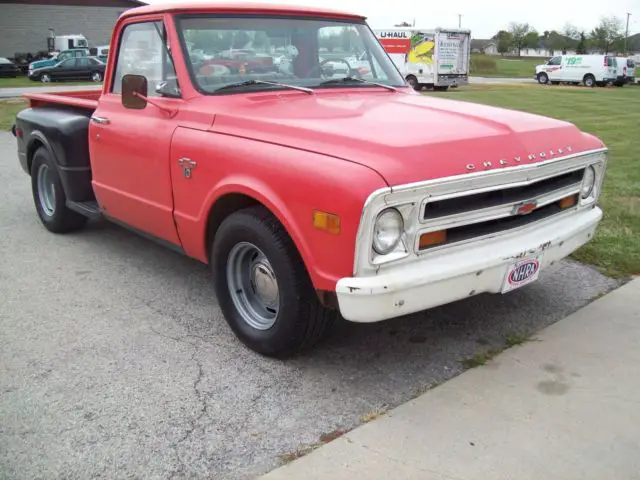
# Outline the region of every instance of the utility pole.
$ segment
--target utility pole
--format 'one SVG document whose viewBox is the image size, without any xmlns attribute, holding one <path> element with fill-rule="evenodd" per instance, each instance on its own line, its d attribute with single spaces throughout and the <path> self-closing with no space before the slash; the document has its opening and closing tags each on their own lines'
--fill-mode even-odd
<svg viewBox="0 0 640 480">
<path fill-rule="evenodd" d="M 461 22 L 462 14 L 458 14 L 459 19 L 459 23 L 458 28 L 461 28 Z"/>
<path fill-rule="evenodd" d="M 627 42 L 629 27 L 629 18 L 631 15 L 631 13 L 626 13 L 627 17 L 626 24 L 625 36 L 624 41 L 624 51 L 626 55 L 627 53 Z"/>
</svg>

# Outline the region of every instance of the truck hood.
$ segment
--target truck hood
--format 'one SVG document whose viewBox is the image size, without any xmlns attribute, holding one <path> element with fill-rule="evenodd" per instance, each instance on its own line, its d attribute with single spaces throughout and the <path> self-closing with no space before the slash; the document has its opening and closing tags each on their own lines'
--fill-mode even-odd
<svg viewBox="0 0 640 480">
<path fill-rule="evenodd" d="M 597 138 L 582 133 L 573 124 L 541 116 L 465 102 L 428 97 L 422 95 L 357 89 L 353 91 L 320 91 L 314 95 L 289 92 L 237 96 L 224 109 L 216 111 L 211 131 L 240 136 L 331 156 L 358 163 L 376 171 L 392 186 L 494 168 L 500 168 L 543 161 L 557 156 L 603 147 Z"/>
</svg>

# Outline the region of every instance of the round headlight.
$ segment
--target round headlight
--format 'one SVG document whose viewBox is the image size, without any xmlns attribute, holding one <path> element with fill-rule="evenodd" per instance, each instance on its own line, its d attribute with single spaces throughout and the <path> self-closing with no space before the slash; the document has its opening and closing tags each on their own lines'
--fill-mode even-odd
<svg viewBox="0 0 640 480">
<path fill-rule="evenodd" d="M 595 171 L 593 166 L 589 166 L 585 171 L 581 191 L 581 198 L 584 199 L 588 198 L 592 193 L 595 185 L 596 175 Z"/>
<path fill-rule="evenodd" d="M 392 251 L 397 245 L 401 238 L 404 228 L 404 224 L 402 216 L 399 211 L 394 208 L 388 208 L 381 212 L 377 217 L 374 228 L 373 245 L 374 250 L 380 255 L 384 255 Z"/>
</svg>

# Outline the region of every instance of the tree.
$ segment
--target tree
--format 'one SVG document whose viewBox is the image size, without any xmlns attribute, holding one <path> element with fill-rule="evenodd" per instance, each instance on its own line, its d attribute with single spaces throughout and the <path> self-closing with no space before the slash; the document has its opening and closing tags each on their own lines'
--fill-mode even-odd
<svg viewBox="0 0 640 480">
<path fill-rule="evenodd" d="M 576 53 L 579 54 L 586 54 L 587 52 L 587 40 L 583 31 L 579 35 L 579 41 L 576 48 Z"/>
<path fill-rule="evenodd" d="M 562 34 L 570 39 L 576 40 L 576 41 L 580 39 L 580 31 L 573 25 L 569 23 L 568 23 L 564 26 Z"/>
<path fill-rule="evenodd" d="M 540 37 L 538 33 L 534 30 L 526 34 L 523 41 L 522 47 L 525 48 L 536 48 L 536 49 L 540 47 Z"/>
<path fill-rule="evenodd" d="M 528 46 L 532 46 L 533 38 L 533 34 L 535 34 L 535 44 L 537 47 L 538 40 L 538 36 L 534 29 L 532 29 L 528 23 L 520 23 L 512 22 L 510 25 L 508 30 L 512 37 L 513 47 L 517 48 L 518 56 L 520 56 L 522 48 L 527 48 Z"/>
<path fill-rule="evenodd" d="M 504 30 L 500 30 L 496 36 L 497 44 L 497 49 L 500 54 L 503 55 L 511 50 L 513 46 L 513 38 L 510 32 Z"/>
<path fill-rule="evenodd" d="M 552 55 L 557 52 L 561 52 L 565 54 L 567 50 L 575 48 L 577 44 L 577 40 L 574 40 L 571 36 L 564 34 L 564 35 L 554 30 L 550 32 L 544 40 L 544 45 L 552 51 Z M 575 33 L 569 32 L 573 35 Z"/>
<path fill-rule="evenodd" d="M 590 39 L 594 45 L 600 49 L 605 54 L 607 54 L 614 49 L 615 45 L 623 36 L 622 31 L 623 31 L 622 22 L 618 17 L 612 16 L 608 17 L 601 17 L 600 22 L 597 27 L 593 29 L 590 35 Z"/>
</svg>

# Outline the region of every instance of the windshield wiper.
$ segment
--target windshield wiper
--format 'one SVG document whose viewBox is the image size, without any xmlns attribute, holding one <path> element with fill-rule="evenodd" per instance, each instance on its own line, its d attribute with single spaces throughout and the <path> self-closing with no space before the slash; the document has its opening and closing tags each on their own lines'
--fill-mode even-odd
<svg viewBox="0 0 640 480">
<path fill-rule="evenodd" d="M 314 94 L 313 89 L 292 85 L 284 84 L 276 82 L 272 82 L 261 80 L 251 79 L 226 85 L 218 88 L 213 92 L 222 90 L 236 88 L 253 85 L 262 84 L 270 85 L 288 88 L 298 90 L 310 94 Z"/>
<path fill-rule="evenodd" d="M 333 79 L 322 82 L 320 85 L 324 85 L 344 83 L 353 82 L 368 84 L 378 86 L 393 91 L 399 91 L 394 86 L 387 85 L 380 83 L 368 81 L 360 78 L 351 76 L 348 76 L 343 78 L 337 79 Z"/>
</svg>

